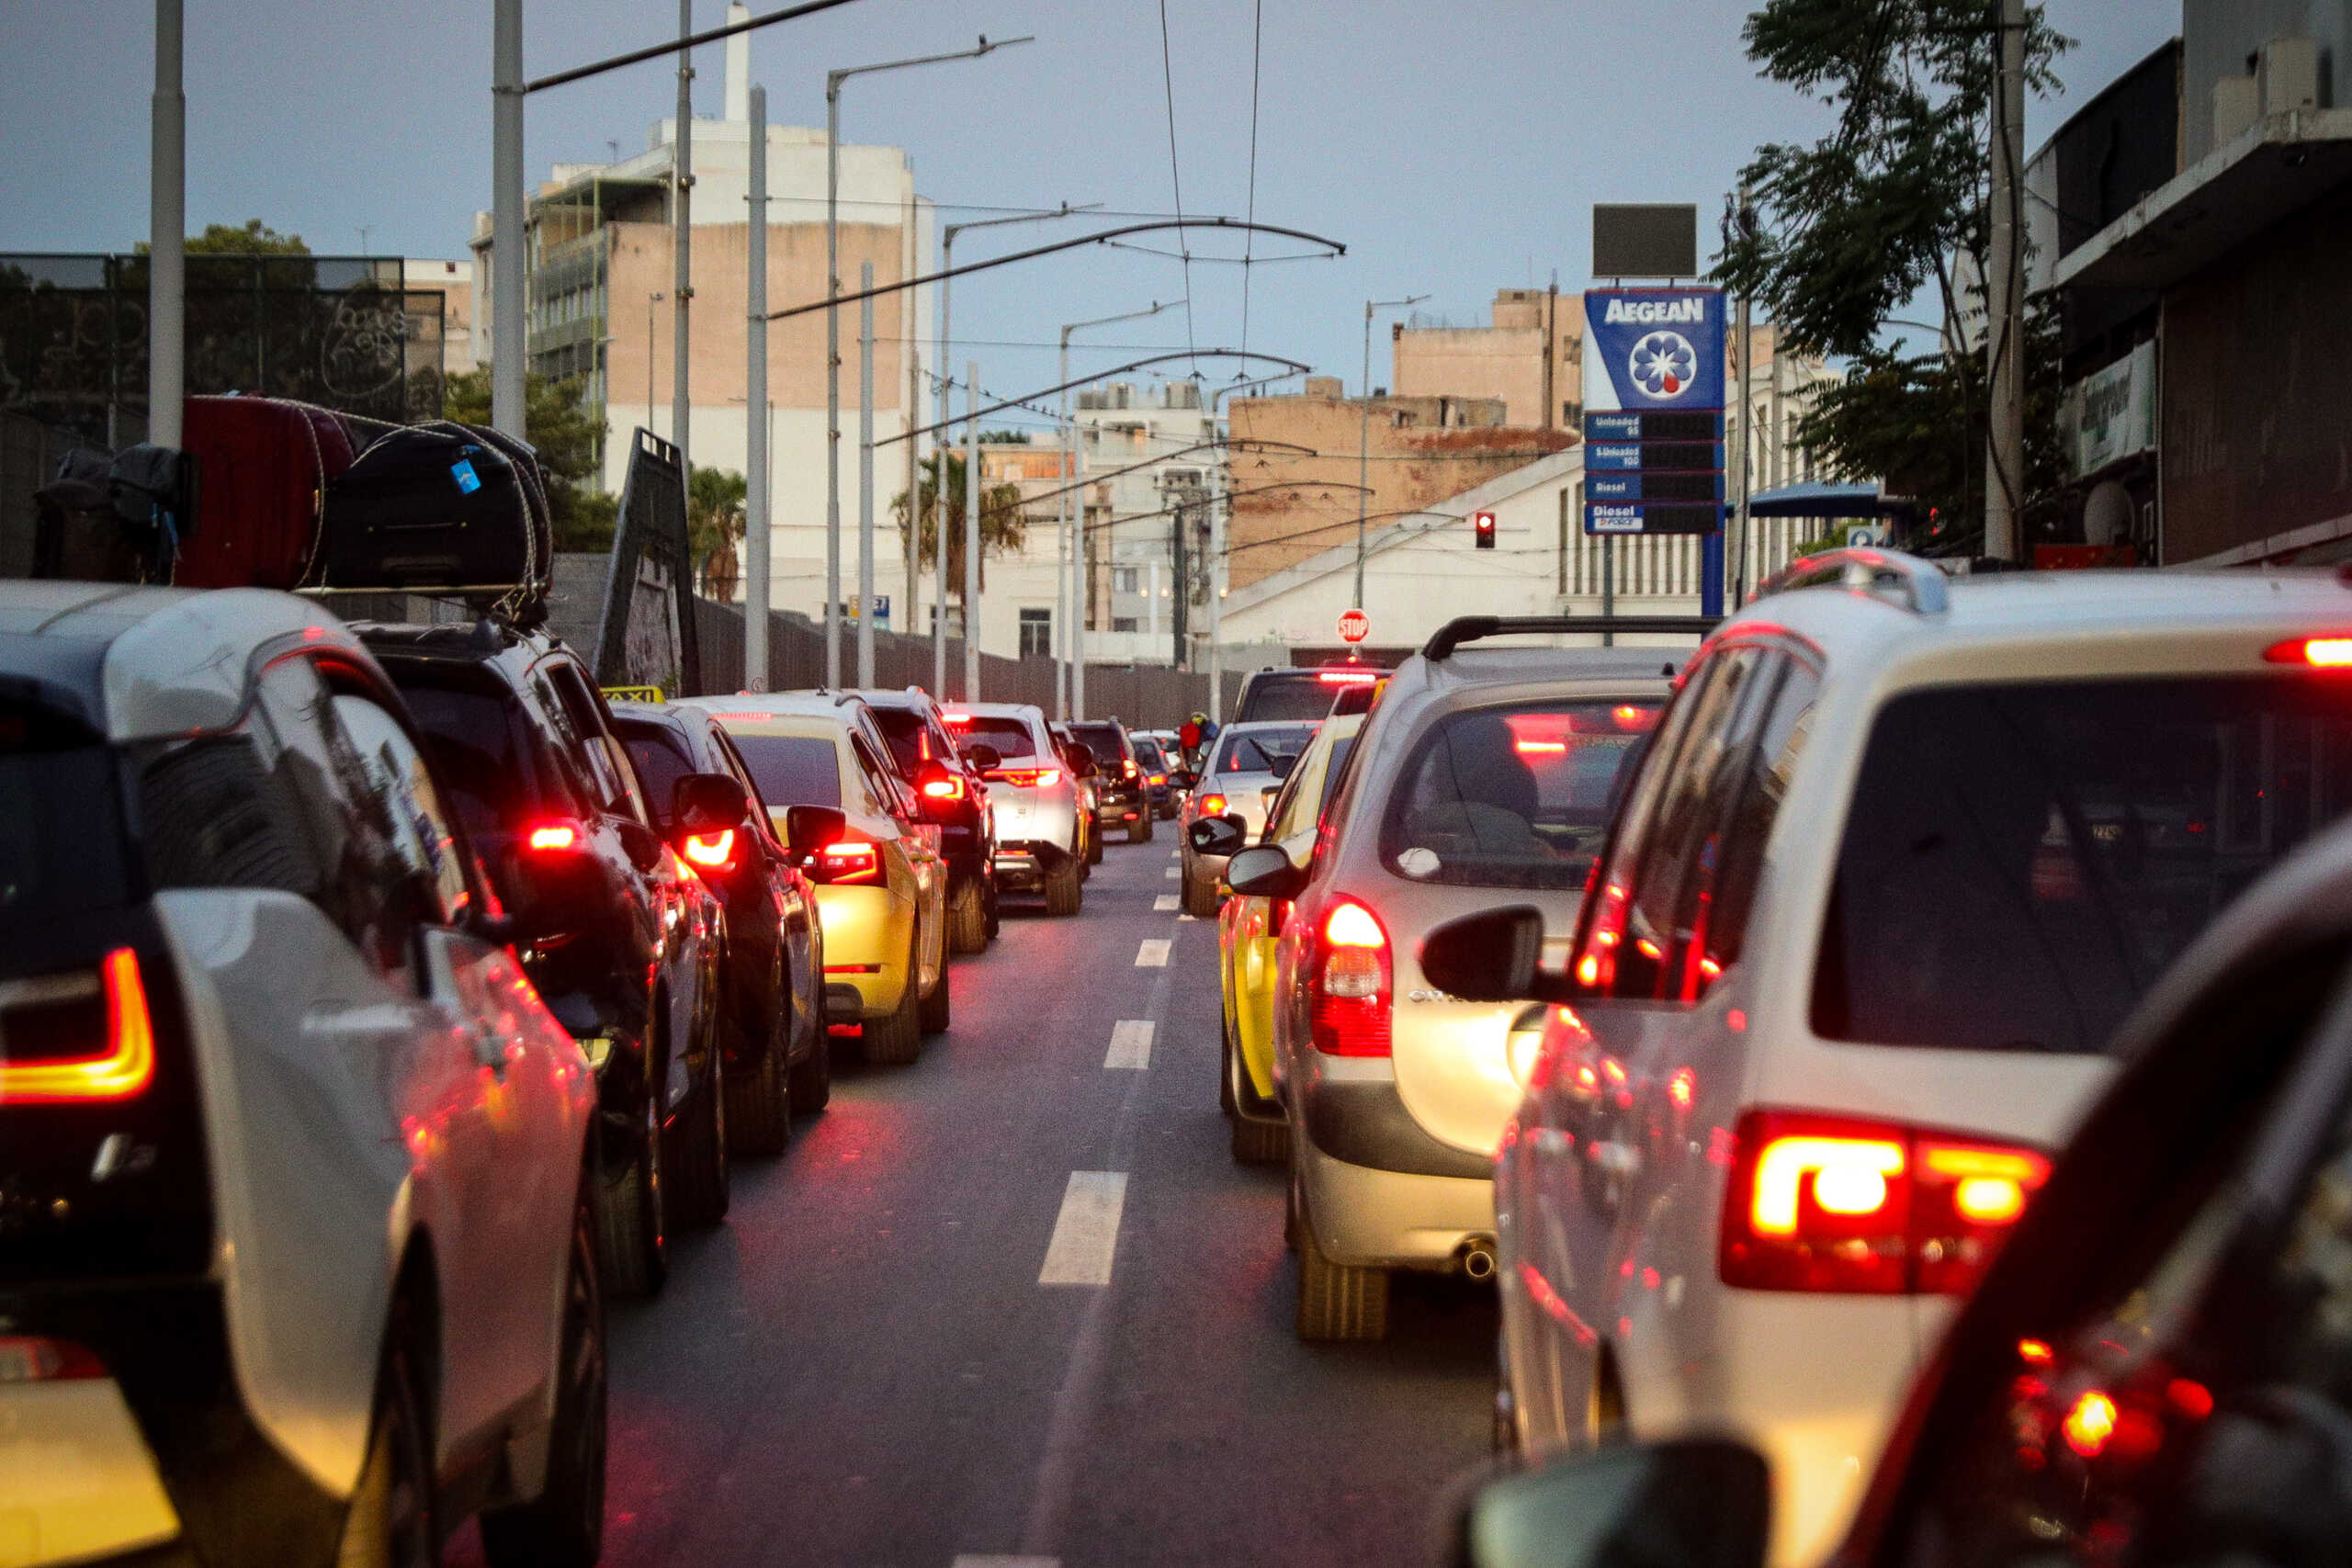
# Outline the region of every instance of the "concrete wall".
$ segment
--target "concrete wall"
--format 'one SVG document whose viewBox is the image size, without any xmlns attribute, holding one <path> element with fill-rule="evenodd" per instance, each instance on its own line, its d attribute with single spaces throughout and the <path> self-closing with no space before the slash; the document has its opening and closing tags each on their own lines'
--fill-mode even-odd
<svg viewBox="0 0 2352 1568">
<path fill-rule="evenodd" d="M 2182 167 L 2193 165 L 2214 149 L 2213 85 L 2221 77 L 2252 74 L 2248 61 L 2267 39 L 2282 36 L 2309 37 L 2319 44 L 2319 107 L 2343 107 L 2351 94 L 2352 0 L 2183 0 Z"/>
<path fill-rule="evenodd" d="M 1392 392 L 1400 397 L 1445 395 L 1501 400 L 1506 405 L 1505 423 L 1523 426 L 1574 426 L 1562 405 L 1582 406 L 1583 300 L 1580 294 L 1526 289 L 1499 290 L 1491 310 L 1491 326 L 1481 328 L 1420 327 L 1400 324 L 1392 329 Z M 1554 384 L 1548 406 L 1544 385 L 1548 336 Z"/>
</svg>

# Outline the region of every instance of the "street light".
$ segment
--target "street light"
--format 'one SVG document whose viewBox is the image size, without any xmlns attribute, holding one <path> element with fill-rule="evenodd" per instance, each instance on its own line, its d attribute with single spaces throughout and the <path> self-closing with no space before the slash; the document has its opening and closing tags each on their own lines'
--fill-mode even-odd
<svg viewBox="0 0 2352 1568">
<path fill-rule="evenodd" d="M 1221 615 L 1225 566 L 1224 513 L 1225 486 L 1211 498 L 1211 534 L 1207 576 L 1209 601 L 1208 670 L 1209 681 L 1208 714 L 1212 723 L 1221 723 Z M 1246 381 L 1237 381 L 1211 392 L 1208 431 L 1213 439 L 1216 434 L 1217 404 L 1232 392 L 1261 388 L 1301 373 L 1292 371 Z M 1225 468 L 1226 478 L 1230 479 L 1229 465 Z"/>
<path fill-rule="evenodd" d="M 1364 314 L 1362 393 L 1363 400 L 1360 436 L 1359 509 L 1352 604 L 1361 608 L 1364 596 L 1365 536 L 1364 498 L 1367 492 L 1368 445 L 1371 391 L 1369 381 L 1370 332 L 1376 309 L 1407 308 L 1430 298 L 1427 294 L 1391 300 L 1366 300 Z"/>
<path fill-rule="evenodd" d="M 1083 622 L 1091 582 L 1080 584 L 1082 540 L 1083 496 L 1074 507 L 1067 497 L 1059 503 L 1061 533 L 1069 559 L 1062 581 L 1065 619 L 1065 679 L 1057 691 L 1065 718 L 1083 718 L 1084 708 Z M 1062 486 L 1068 487 L 1075 478 L 1078 464 L 1074 431 L 1069 413 L 1068 357 L 1070 339 L 1076 331 L 1152 317 L 1180 302 L 1154 302 L 1147 309 L 1063 325 L 1059 338 L 1060 421 L 1063 442 Z"/>
<path fill-rule="evenodd" d="M 838 264 L 839 100 L 842 84 L 854 76 L 982 56 L 998 49 L 1035 40 L 1028 36 L 991 43 L 983 34 L 974 49 L 834 70 L 826 74 L 828 169 L 826 223 L 827 267 L 827 389 L 828 393 L 827 504 L 827 589 L 825 635 L 828 687 L 839 687 L 841 675 L 840 355 L 838 300 L 841 292 Z M 870 615 L 870 605 L 862 608 L 862 615 Z"/>
<path fill-rule="evenodd" d="M 665 293 L 656 291 L 648 295 L 648 394 L 646 407 L 645 429 L 651 429 L 655 394 L 655 307 L 665 299 Z"/>
</svg>

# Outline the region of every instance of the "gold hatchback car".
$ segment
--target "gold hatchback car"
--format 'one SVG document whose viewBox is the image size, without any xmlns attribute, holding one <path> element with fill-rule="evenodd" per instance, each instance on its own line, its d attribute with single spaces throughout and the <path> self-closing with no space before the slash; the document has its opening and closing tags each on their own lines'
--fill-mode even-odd
<svg viewBox="0 0 2352 1568">
<path fill-rule="evenodd" d="M 820 807 L 842 813 L 843 827 L 825 842 L 807 846 L 804 871 L 815 886 L 824 944 L 826 1015 L 830 1023 L 859 1025 L 865 1059 L 877 1063 L 910 1063 L 920 1053 L 922 1037 L 948 1028 L 951 1006 L 944 950 L 946 868 L 938 848 L 939 828 L 923 820 L 910 795 L 888 764 L 888 745 L 862 701 L 846 694 L 760 694 L 685 701 L 711 709 L 750 769 L 780 833 L 790 840 L 786 818 L 793 807 Z"/>
</svg>

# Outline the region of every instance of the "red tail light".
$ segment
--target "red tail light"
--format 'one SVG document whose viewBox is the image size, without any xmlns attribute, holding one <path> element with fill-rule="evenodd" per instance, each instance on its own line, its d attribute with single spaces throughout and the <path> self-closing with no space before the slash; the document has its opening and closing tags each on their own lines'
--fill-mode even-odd
<svg viewBox="0 0 2352 1568">
<path fill-rule="evenodd" d="M 1362 904 L 1343 897 L 1334 902 L 1324 920 L 1309 964 L 1308 998 L 1311 1039 L 1316 1049 L 1329 1055 L 1349 1056 L 1387 1056 L 1392 1049 L 1393 969 L 1389 941 L 1377 918 Z"/>
<path fill-rule="evenodd" d="M 1060 782 L 1062 774 L 1061 769 L 1049 767 L 1041 769 L 1001 768 L 988 774 L 990 779 L 1021 787 L 1051 787 Z"/>
<path fill-rule="evenodd" d="M 854 838 L 842 838 L 822 847 L 811 858 L 808 874 L 813 881 L 825 885 L 840 886 L 878 882 L 884 879 L 879 846 L 869 840 Z"/>
<path fill-rule="evenodd" d="M 1124 776 L 1131 779 L 1138 776 L 1139 769 L 1137 763 L 1132 760 L 1123 760 L 1122 766 Z"/>
<path fill-rule="evenodd" d="M 962 800 L 966 796 L 967 787 L 961 775 L 949 773 L 928 780 L 921 785 L 921 794 L 927 799 L 951 802 Z"/>
<path fill-rule="evenodd" d="M 2275 663 L 2304 664 L 2316 668 L 2336 669 L 2352 668 L 2352 635 L 2329 635 L 2317 637 L 2291 638 L 2273 645 L 2264 651 L 2265 660 Z"/>
<path fill-rule="evenodd" d="M 566 822 L 537 824 L 529 829 L 526 836 L 526 844 L 531 851 L 547 852 L 569 851 L 578 847 L 581 833 L 575 825 Z"/>
<path fill-rule="evenodd" d="M 138 961 L 132 950 L 121 947 L 106 955 L 96 973 L 17 983 L 28 993 L 11 1008 L 6 1055 L 0 1057 L 0 1104 L 80 1104 L 133 1099 L 152 1083 L 157 1059 L 153 1021 Z M 104 1023 L 101 1036 L 96 1003 L 102 997 Z"/>
<path fill-rule="evenodd" d="M 1165 774 L 1159 773 L 1149 774 L 1149 783 L 1153 785 L 1162 785 L 1167 782 Z"/>
<path fill-rule="evenodd" d="M 74 1342 L 45 1337 L 19 1336 L 0 1336 L 0 1384 L 88 1380 L 107 1377 L 106 1367 L 95 1353 Z"/>
<path fill-rule="evenodd" d="M 1628 911 L 1628 896 L 1623 886 L 1612 883 L 1600 889 L 1600 897 L 1575 967 L 1577 981 L 1585 987 L 1604 991 L 1613 983 L 1616 972 L 1616 953 L 1623 941 Z M 1597 877 L 1600 868 L 1596 862 L 1594 874 Z"/>
<path fill-rule="evenodd" d="M 1204 817 L 1216 817 L 1226 813 L 1228 804 L 1227 797 L 1218 794 L 1210 794 L 1200 797 L 1200 814 Z"/>
<path fill-rule="evenodd" d="M 736 829 L 726 829 L 713 834 L 686 836 L 683 842 L 684 858 L 695 866 L 724 870 L 731 868 L 734 859 Z"/>
<path fill-rule="evenodd" d="M 2049 1159 L 2032 1149 L 1888 1123 L 1779 1111 L 1754 1111 L 1741 1118 L 1721 1227 L 1718 1270 L 1725 1284 L 1749 1289 L 1866 1293 L 1962 1293 L 1973 1287 L 2049 1172 Z"/>
</svg>

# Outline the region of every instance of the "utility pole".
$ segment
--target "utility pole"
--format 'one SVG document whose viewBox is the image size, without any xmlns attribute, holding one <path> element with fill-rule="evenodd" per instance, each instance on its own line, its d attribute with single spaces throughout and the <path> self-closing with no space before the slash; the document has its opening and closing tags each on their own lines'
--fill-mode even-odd
<svg viewBox="0 0 2352 1568">
<path fill-rule="evenodd" d="M 1083 571 L 1083 493 L 1070 499 L 1079 464 L 1075 426 L 1070 415 L 1068 365 L 1069 342 L 1074 333 L 1098 326 L 1149 318 L 1181 302 L 1154 301 L 1148 309 L 1063 325 L 1060 333 L 1059 387 L 1063 449 L 1057 510 L 1068 563 L 1061 599 L 1066 628 L 1062 635 L 1066 660 L 1064 681 L 1057 682 L 1057 695 L 1065 705 L 1062 718 L 1082 717 L 1084 684 L 1083 660 L 1083 627 L 1086 612 L 1086 592 L 1080 580 Z"/>
<path fill-rule="evenodd" d="M 673 151 L 673 440 L 677 448 L 682 481 L 691 494 L 690 422 L 690 302 L 692 296 L 690 260 L 692 169 L 692 85 L 694 74 L 689 49 L 678 50 L 676 129 Z M 679 28 L 682 40 L 692 36 L 692 0 L 679 0 Z M 691 576 L 692 561 L 681 561 L 675 569 Z"/>
<path fill-rule="evenodd" d="M 1191 579 L 1187 543 L 1190 507 L 1181 495 L 1170 508 L 1171 558 L 1175 581 L 1171 591 L 1172 620 L 1172 666 L 1180 670 L 1184 667 L 1189 624 L 1188 604 Z"/>
<path fill-rule="evenodd" d="M 2024 0 L 2000 0 L 1991 127 L 1991 232 L 1987 268 L 1989 436 L 1984 554 L 1996 559 L 2015 560 L 2019 555 L 2019 513 L 2023 499 L 2024 424 L 2022 360 L 2024 355 L 2022 177 L 2025 18 Z"/>
<path fill-rule="evenodd" d="M 750 123 L 746 384 L 747 449 L 746 555 L 744 690 L 760 693 L 768 689 L 771 575 L 771 477 L 767 436 L 766 209 L 767 196 L 765 94 L 763 85 L 750 88 Z"/>
<path fill-rule="evenodd" d="M 860 343 L 860 428 L 858 579 L 857 685 L 868 689 L 875 684 L 875 601 L 876 595 L 874 428 L 874 300 L 870 294 L 861 303 Z M 872 288 L 874 270 L 870 261 L 862 264 L 861 288 Z"/>
<path fill-rule="evenodd" d="M 918 440 L 905 441 L 904 486 L 906 527 L 904 545 L 906 590 L 902 627 L 905 635 L 919 635 L 918 596 L 920 568 L 922 514 L 919 509 Z M 913 429 L 920 402 L 920 371 L 913 299 L 901 300 L 901 350 L 905 363 L 905 393 L 901 405 L 902 426 Z M 902 219 L 901 276 L 911 276 L 917 269 L 915 254 L 915 209 L 911 196 Z M 934 619 L 944 620 L 944 597 L 933 610 Z"/>
<path fill-rule="evenodd" d="M 1430 297 L 1427 294 L 1394 300 L 1381 301 L 1367 299 L 1364 313 L 1362 392 L 1363 396 L 1358 490 L 1359 501 L 1352 604 L 1360 608 L 1363 603 L 1366 543 L 1366 510 L 1368 499 L 1368 437 L 1372 394 L 1369 379 L 1370 332 L 1375 310 L 1385 308 L 1408 308 Z"/>
<path fill-rule="evenodd" d="M 978 441 L 978 377 L 977 361 L 967 361 L 967 387 L 964 598 L 964 697 L 967 704 L 980 701 L 979 594 L 980 591 L 980 523 L 979 505 L 981 482 Z"/>
<path fill-rule="evenodd" d="M 185 116 L 182 0 L 156 0 L 154 10 L 154 78 L 151 113 L 150 366 L 148 394 L 148 441 L 160 446 L 177 447 L 182 445 L 185 386 Z M 497 17 L 497 62 L 502 71 L 509 57 L 509 7 L 519 7 L 519 0 L 503 0 Z M 518 11 L 513 17 L 512 57 L 519 78 L 520 38 Z M 520 392 L 514 412 L 519 434 Z M 504 107 L 494 96 L 494 110 Z"/>
</svg>

